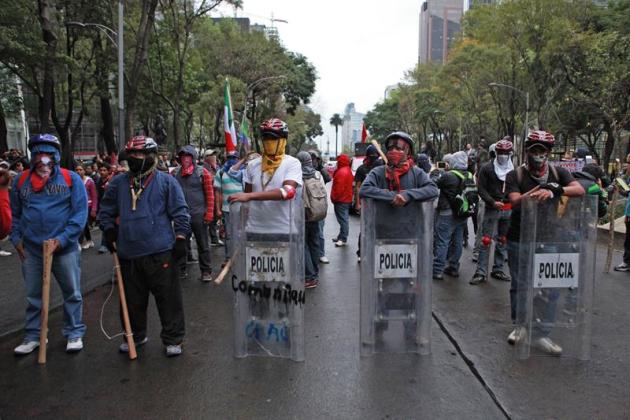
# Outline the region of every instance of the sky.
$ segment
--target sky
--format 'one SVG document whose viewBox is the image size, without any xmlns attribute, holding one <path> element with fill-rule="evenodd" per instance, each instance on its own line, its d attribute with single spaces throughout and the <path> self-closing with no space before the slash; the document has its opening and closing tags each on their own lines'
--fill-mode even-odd
<svg viewBox="0 0 630 420">
<path fill-rule="evenodd" d="M 244 0 L 243 8 L 237 11 L 238 17 L 249 17 L 252 23 L 271 25 L 271 17 L 288 21 L 288 23 L 276 23 L 281 41 L 286 48 L 305 55 L 317 69 L 318 77 L 315 94 L 311 101 L 311 107 L 321 115 L 324 134 L 319 140 L 321 150 L 325 150 L 327 135 L 331 143 L 331 151 L 334 151 L 334 129 L 328 122 L 334 113 L 343 114 L 346 104 L 354 101 L 357 112 L 367 113 L 378 102 L 383 100 L 385 88 L 400 82 L 406 71 L 414 67 L 418 57 L 418 43 L 420 0 Z M 223 6 L 212 15 L 234 16 L 234 10 L 230 7 Z"/>
</svg>

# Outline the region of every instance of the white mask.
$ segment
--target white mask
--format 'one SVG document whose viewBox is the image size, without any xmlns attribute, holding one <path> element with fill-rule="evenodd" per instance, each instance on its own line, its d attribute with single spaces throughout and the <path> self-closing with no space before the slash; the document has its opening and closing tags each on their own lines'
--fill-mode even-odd
<svg viewBox="0 0 630 420">
<path fill-rule="evenodd" d="M 498 165 L 503 166 L 505 166 L 508 162 L 510 158 L 510 156 L 508 155 L 497 155 L 496 158 Z"/>
</svg>

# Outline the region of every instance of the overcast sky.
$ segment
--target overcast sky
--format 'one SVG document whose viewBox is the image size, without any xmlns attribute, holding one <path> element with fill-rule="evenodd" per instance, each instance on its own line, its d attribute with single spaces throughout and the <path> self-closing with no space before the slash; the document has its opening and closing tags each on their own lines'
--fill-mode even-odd
<svg viewBox="0 0 630 420">
<path fill-rule="evenodd" d="M 366 113 L 383 98 L 385 88 L 401 81 L 405 72 L 416 65 L 418 54 L 418 33 L 420 0 L 394 0 L 390 1 L 376 0 L 244 0 L 244 7 L 237 12 L 240 17 L 249 17 L 252 23 L 261 23 L 269 26 L 271 16 L 288 21 L 288 23 L 276 23 L 282 43 L 290 50 L 304 54 L 317 68 L 318 74 L 317 89 L 310 106 L 322 116 L 322 126 L 325 132 L 321 146 L 325 150 L 326 135 L 330 136 L 331 150 L 334 150 L 334 129 L 329 124 L 330 117 L 336 112 L 342 114 L 347 103 L 354 102 L 358 112 Z M 221 6 L 220 13 L 226 16 L 233 16 L 233 8 Z"/>
</svg>

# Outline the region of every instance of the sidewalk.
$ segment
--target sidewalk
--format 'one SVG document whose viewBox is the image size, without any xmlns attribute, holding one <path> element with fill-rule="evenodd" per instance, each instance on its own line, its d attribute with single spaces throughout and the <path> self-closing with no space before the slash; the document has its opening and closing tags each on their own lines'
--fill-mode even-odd
<svg viewBox="0 0 630 420">
<path fill-rule="evenodd" d="M 119 341 L 108 342 L 99 330 L 100 308 L 110 286 L 100 287 L 86 297 L 85 320 L 88 326 L 85 350 L 77 355 L 66 355 L 60 331 L 61 311 L 51 314 L 48 365 L 38 366 L 34 354 L 20 359 L 10 354 L 21 337 L 13 335 L 0 339 L 0 415 L 4 418 L 26 417 L 59 418 L 288 418 L 311 419 L 331 418 L 350 419 L 417 418 L 445 419 L 556 418 L 577 419 L 630 417 L 630 338 L 629 325 L 630 277 L 626 272 L 600 276 L 595 291 L 592 361 L 588 362 L 550 358 L 516 359 L 505 339 L 510 330 L 508 289 L 510 284 L 493 280 L 482 286 L 467 285 L 474 268 L 470 261 L 470 248 L 464 251 L 461 278 L 434 282 L 433 303 L 434 316 L 432 356 L 382 354 L 368 359 L 359 357 L 359 274 L 355 254 L 359 220 L 352 217 L 349 246 L 337 248 L 327 239 L 327 254 L 332 264 L 322 266 L 321 286 L 308 292 L 305 312 L 306 362 L 297 363 L 281 359 L 256 358 L 236 359 L 232 356 L 232 290 L 227 282 L 219 287 L 196 281 L 196 267 L 183 283 L 188 332 L 183 357 L 166 360 L 159 338 L 159 323 L 153 302 L 149 312 L 149 343 L 139 351 L 138 361 L 130 362 L 116 351 Z M 84 258 L 86 272 L 101 271 L 107 278 L 112 267 L 108 256 Z M 119 332 L 117 304 L 111 302 L 105 311 L 105 324 L 109 332 Z M 337 225 L 333 214 L 326 221 L 327 238 L 336 235 Z M 220 262 L 221 248 L 213 248 L 214 267 Z M 100 258 L 101 265 L 86 264 L 92 258 Z M 598 261 L 602 261 L 606 250 L 599 248 Z"/>
</svg>

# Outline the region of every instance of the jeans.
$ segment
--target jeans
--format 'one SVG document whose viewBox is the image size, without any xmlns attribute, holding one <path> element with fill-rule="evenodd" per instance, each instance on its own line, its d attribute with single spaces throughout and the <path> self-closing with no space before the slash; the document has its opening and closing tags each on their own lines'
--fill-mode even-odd
<svg viewBox="0 0 630 420">
<path fill-rule="evenodd" d="M 80 338 L 84 336 L 86 328 L 82 321 L 82 310 L 83 302 L 80 283 L 81 277 L 81 252 L 77 243 L 75 250 L 62 255 L 53 255 L 52 272 L 62 291 L 64 302 L 63 306 L 64 312 L 64 320 L 63 335 L 68 339 Z M 25 341 L 35 341 L 39 340 L 41 320 L 40 315 L 42 300 L 43 256 L 32 254 L 27 251 L 26 258 L 22 265 L 22 270 L 26 288 L 27 303 L 25 329 Z"/>
<path fill-rule="evenodd" d="M 493 238 L 495 242 L 495 247 L 494 260 L 492 272 L 502 271 L 507 257 L 507 253 L 505 241 L 505 236 L 509 227 L 511 211 L 501 211 L 494 209 L 486 208 L 481 228 L 482 232 L 482 237 L 487 236 Z M 480 245 L 477 269 L 475 274 L 486 276 L 489 261 L 490 245 L 485 246 L 482 241 Z"/>
<path fill-rule="evenodd" d="M 305 222 L 305 244 L 304 248 L 305 254 L 305 280 L 313 280 L 318 278 L 319 271 L 318 268 L 320 251 L 319 250 L 319 222 Z"/>
<path fill-rule="evenodd" d="M 525 273 L 520 277 L 519 256 L 520 246 L 519 242 L 513 241 L 507 241 L 508 263 L 511 277 L 510 298 L 511 320 L 514 325 L 524 326 L 526 321 L 526 305 L 529 283 L 525 277 Z M 545 337 L 549 335 L 553 326 L 559 294 L 557 290 L 553 289 L 534 289 L 533 308 L 530 309 L 535 312 L 533 318 L 542 320 L 534 324 L 532 333 L 534 337 Z"/>
<path fill-rule="evenodd" d="M 627 264 L 630 264 L 630 216 L 626 216 L 625 220 L 626 234 L 624 242 L 624 249 L 623 262 Z"/>
<path fill-rule="evenodd" d="M 463 245 L 463 232 L 464 226 L 467 222 L 467 219 L 456 218 L 450 214 L 438 214 L 436 222 L 434 237 L 434 252 L 433 275 L 441 274 L 444 271 L 448 254 L 448 266 L 456 271 L 459 269 L 459 261 L 461 257 Z"/>
<path fill-rule="evenodd" d="M 208 232 L 210 236 L 211 243 L 213 244 L 217 244 L 219 240 L 219 236 L 218 236 L 216 220 L 214 220 L 208 224 Z"/>
<path fill-rule="evenodd" d="M 337 239 L 344 242 L 347 242 L 349 231 L 349 211 L 351 204 L 349 203 L 335 203 L 334 206 L 335 214 L 338 222 L 340 226 L 340 230 Z"/>
<path fill-rule="evenodd" d="M 319 243 L 320 241 L 319 256 L 324 258 L 325 254 L 325 242 L 324 233 L 325 219 L 322 220 L 318 222 L 319 226 Z"/>
<path fill-rule="evenodd" d="M 147 311 L 150 292 L 154 295 L 155 300 L 162 326 L 161 337 L 164 345 L 177 345 L 182 343 L 185 333 L 185 326 L 181 288 L 178 275 L 171 251 L 141 257 L 131 260 L 120 259 L 120 263 L 132 331 L 136 342 L 143 340 L 146 336 L 147 322 Z"/>
</svg>

